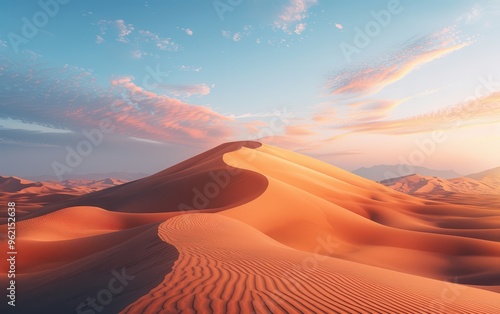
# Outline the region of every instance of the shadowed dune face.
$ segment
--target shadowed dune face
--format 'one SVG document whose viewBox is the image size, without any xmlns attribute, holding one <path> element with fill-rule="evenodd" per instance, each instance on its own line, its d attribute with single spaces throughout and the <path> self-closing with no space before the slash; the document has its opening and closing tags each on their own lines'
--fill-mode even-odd
<svg viewBox="0 0 500 314">
<path fill-rule="evenodd" d="M 180 312 L 249 313 L 301 313 L 318 312 L 335 313 L 499 313 L 500 299 L 493 291 L 500 291 L 500 217 L 498 209 L 476 199 L 464 199 L 451 204 L 442 199 L 426 199 L 405 194 L 308 157 L 255 142 L 237 142 L 222 145 L 149 177 L 119 186 L 81 196 L 42 208 L 18 223 L 19 259 L 19 291 L 28 312 L 71 312 L 83 302 L 106 288 L 114 270 L 125 268 L 135 279 L 104 308 L 104 313 L 176 313 Z M 0 269 L 7 269 L 6 260 L 0 260 Z M 438 280 L 445 280 L 473 286 L 469 287 Z"/>
<path fill-rule="evenodd" d="M 25 180 L 14 177 L 6 177 L 0 176 L 0 191 L 9 192 L 14 192 L 31 187 L 36 187 L 41 185 L 27 180 Z"/>
<path fill-rule="evenodd" d="M 223 154 L 244 147 L 252 149 L 262 145 L 257 142 L 236 142 L 221 145 L 149 177 L 115 187 L 74 198 L 69 201 L 46 207 L 25 217 L 31 218 L 63 208 L 77 206 L 93 206 L 112 211 L 143 213 L 178 212 L 189 210 L 219 210 L 248 202 L 264 192 L 267 186 L 267 180 L 263 175 L 227 165 L 222 158 Z"/>
<path fill-rule="evenodd" d="M 95 311 L 88 304 L 87 298 L 107 298 L 107 295 L 112 295 L 112 303 L 97 305 L 102 307 L 100 312 L 107 313 L 116 313 L 132 302 L 140 297 L 156 286 L 161 283 L 161 279 L 170 271 L 174 262 L 178 257 L 178 251 L 172 246 L 160 240 L 157 235 L 157 224 L 141 228 L 118 232 L 109 235 L 97 236 L 67 243 L 60 243 L 59 250 L 49 250 L 44 253 L 54 255 L 59 254 L 63 259 L 65 255 L 77 253 L 80 249 L 82 254 L 71 261 L 66 261 L 54 270 L 46 271 L 40 271 L 20 276 L 18 282 L 19 296 L 17 310 L 21 313 L 83 313 L 90 310 Z M 21 248 L 25 252 L 35 252 L 33 247 Z M 36 242 L 25 244 L 36 246 Z M 100 242 L 103 248 L 96 248 Z M 40 256 L 44 251 L 40 250 L 37 252 Z M 36 259 L 36 254 L 31 257 Z M 94 252 L 88 249 L 93 248 Z"/>
</svg>

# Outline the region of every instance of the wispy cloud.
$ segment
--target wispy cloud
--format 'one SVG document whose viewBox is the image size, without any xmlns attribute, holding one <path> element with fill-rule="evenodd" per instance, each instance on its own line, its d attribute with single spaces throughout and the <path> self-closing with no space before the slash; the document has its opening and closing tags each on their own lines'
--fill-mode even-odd
<svg viewBox="0 0 500 314">
<path fill-rule="evenodd" d="M 187 29 L 183 28 L 182 29 L 187 35 L 192 36 L 194 34 L 192 30 L 188 28 Z"/>
<path fill-rule="evenodd" d="M 318 123 L 326 122 L 331 121 L 337 117 L 337 110 L 331 107 L 326 107 L 328 108 L 323 108 L 314 114 L 312 116 L 312 120 Z"/>
<path fill-rule="evenodd" d="M 127 24 L 123 21 L 125 20 L 116 20 L 114 23 L 116 27 L 117 27 L 119 31 L 118 34 L 118 39 L 116 40 L 123 42 L 129 42 L 128 38 L 127 37 L 129 34 L 133 32 L 134 28 L 132 24 Z"/>
<path fill-rule="evenodd" d="M 308 136 L 316 134 L 316 132 L 315 132 L 310 129 L 311 125 L 290 125 L 285 127 L 285 134 L 289 136 Z"/>
<path fill-rule="evenodd" d="M 184 97 L 190 97 L 194 95 L 208 95 L 211 91 L 211 87 L 205 84 L 185 85 L 169 85 L 163 84 L 165 85 L 159 85 L 158 87 L 163 89 L 167 91 L 169 93 L 175 96 L 179 97 L 183 96 Z"/>
<path fill-rule="evenodd" d="M 202 69 L 202 67 L 198 67 L 186 65 L 181 65 L 177 67 L 179 70 L 183 71 L 187 71 L 200 72 Z"/>
<path fill-rule="evenodd" d="M 163 37 L 160 35 L 147 30 L 140 29 L 136 32 L 134 25 L 128 24 L 122 19 L 112 21 L 108 20 L 100 20 L 97 24 L 100 29 L 100 34 L 96 35 L 96 43 L 99 44 L 106 42 L 106 39 L 114 38 L 117 41 L 126 44 L 131 44 L 135 46 L 135 51 L 140 50 L 145 46 L 151 45 L 159 50 L 168 51 L 177 51 L 181 50 L 182 46 L 178 44 L 168 37 Z M 188 35 L 192 35 L 192 31 L 188 29 L 185 30 Z"/>
<path fill-rule="evenodd" d="M 450 53 L 461 49 L 472 44 L 472 40 L 461 38 L 458 30 L 454 27 L 448 27 L 439 32 L 414 39 L 405 44 L 402 48 L 380 61 L 373 61 L 356 67 L 343 70 L 331 77 L 327 85 L 328 90 L 334 95 L 368 95 L 373 94 L 381 90 L 385 87 L 400 80 L 413 71 L 425 64 Z"/>
<path fill-rule="evenodd" d="M 124 20 L 119 19 L 114 21 L 106 20 L 100 20 L 97 24 L 100 28 L 101 33 L 98 37 L 98 42 L 100 37 L 104 41 L 103 36 L 107 34 L 111 26 L 116 36 L 116 40 L 123 43 L 129 43 L 130 41 L 128 37 L 134 30 L 134 26 L 131 24 L 126 24 Z"/>
<path fill-rule="evenodd" d="M 138 49 L 139 50 L 135 50 L 131 51 L 132 57 L 136 59 L 141 59 L 143 55 L 143 51 L 142 51 Z"/>
<path fill-rule="evenodd" d="M 355 133 L 403 134 L 407 134 L 422 133 L 437 130 L 447 130 L 472 126 L 496 123 L 500 123 L 500 92 L 496 92 L 469 102 L 461 103 L 447 108 L 443 110 L 435 111 L 422 115 L 401 119 L 350 124 L 339 129 L 348 130 Z"/>
<path fill-rule="evenodd" d="M 459 23 L 463 22 L 468 24 L 474 22 L 480 18 L 483 14 L 483 9 L 484 8 L 477 4 L 476 4 L 466 12 L 461 15 L 457 18 L 457 22 Z"/>
<path fill-rule="evenodd" d="M 96 35 L 96 42 L 97 44 L 101 44 L 105 42 L 104 38 L 102 36 L 98 35 Z"/>
<path fill-rule="evenodd" d="M 249 25 L 245 25 L 242 30 L 242 31 L 233 32 L 226 30 L 222 30 L 221 32 L 223 37 L 233 40 L 235 42 L 237 42 L 241 40 L 242 38 L 247 36 L 251 34 L 252 28 L 253 27 Z"/>
<path fill-rule="evenodd" d="M 285 7 L 283 11 L 280 15 L 278 19 L 274 22 L 274 26 L 280 29 L 286 33 L 290 34 L 294 33 L 299 34 L 305 29 L 305 24 L 300 22 L 308 16 L 308 9 L 313 5 L 317 3 L 317 0 L 290 0 L 289 4 Z"/>
<path fill-rule="evenodd" d="M 138 32 L 140 36 L 137 40 L 137 44 L 141 44 L 141 42 L 152 43 L 156 46 L 155 47 L 161 50 L 166 51 L 176 51 L 180 50 L 181 46 L 175 42 L 170 39 L 172 38 L 165 38 L 155 33 L 149 31 L 143 30 L 139 30 L 139 32 Z"/>
</svg>

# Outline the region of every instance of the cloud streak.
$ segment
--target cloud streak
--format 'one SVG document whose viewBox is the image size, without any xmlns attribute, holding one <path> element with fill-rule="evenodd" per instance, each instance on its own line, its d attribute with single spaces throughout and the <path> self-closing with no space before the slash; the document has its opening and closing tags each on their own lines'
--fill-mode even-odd
<svg viewBox="0 0 500 314">
<path fill-rule="evenodd" d="M 350 68 L 339 72 L 329 79 L 327 84 L 327 88 L 332 95 L 370 95 L 378 92 L 387 86 L 392 84 L 400 80 L 416 69 L 423 65 L 448 54 L 452 52 L 457 51 L 472 44 L 471 39 L 461 39 L 456 28 L 452 27 L 448 27 L 439 32 L 411 40 L 400 49 L 386 58 L 378 62 L 370 62 L 354 68 Z"/>
<path fill-rule="evenodd" d="M 159 85 L 158 87 L 165 90 L 171 94 L 177 97 L 190 97 L 194 95 L 198 95 L 202 96 L 210 94 L 212 88 L 205 84 L 185 85 L 167 85 Z"/>
<path fill-rule="evenodd" d="M 495 92 L 483 97 L 467 102 L 455 105 L 444 110 L 434 111 L 427 114 L 401 119 L 385 121 L 372 121 L 364 123 L 358 123 L 344 126 L 339 129 L 350 131 L 354 133 L 400 134 L 408 134 L 423 133 L 438 130 L 444 130 L 496 123 L 500 123 L 500 92 Z"/>
</svg>

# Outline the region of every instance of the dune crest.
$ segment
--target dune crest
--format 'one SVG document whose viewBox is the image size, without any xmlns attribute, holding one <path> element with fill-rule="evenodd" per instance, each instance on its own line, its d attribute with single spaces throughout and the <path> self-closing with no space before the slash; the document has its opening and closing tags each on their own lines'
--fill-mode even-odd
<svg viewBox="0 0 500 314">
<path fill-rule="evenodd" d="M 498 313 L 500 309 L 500 260 L 500 222 L 497 209 L 472 198 L 453 203 L 441 199 L 431 200 L 403 193 L 306 156 L 256 142 L 235 142 L 221 145 L 149 177 L 57 202 L 27 213 L 18 221 L 19 247 L 18 273 L 23 281 L 24 304 L 36 304 L 36 310 L 66 312 L 74 310 L 82 300 L 79 296 L 95 295 L 105 281 L 106 271 L 118 266 L 130 268 L 139 279 L 107 309 L 112 312 L 141 313 L 213 312 L 218 313 L 298 313 L 302 312 L 383 313 Z M 6 260 L 0 260 L 0 269 L 7 269 Z M 84 280 L 78 285 L 66 284 L 78 280 Z M 66 286 L 59 294 L 61 284 Z"/>
</svg>

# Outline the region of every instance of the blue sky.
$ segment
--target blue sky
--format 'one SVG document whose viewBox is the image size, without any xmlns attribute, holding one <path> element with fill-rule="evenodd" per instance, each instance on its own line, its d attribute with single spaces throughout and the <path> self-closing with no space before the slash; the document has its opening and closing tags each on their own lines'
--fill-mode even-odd
<svg viewBox="0 0 500 314">
<path fill-rule="evenodd" d="M 415 164 L 467 173 L 497 166 L 500 162 L 492 147 L 498 147 L 500 114 L 500 65 L 498 61 L 500 4 L 496 1 L 328 1 L 324 0 L 114 1 L 3 1 L 0 5 L 0 174 L 24 176 L 121 171 L 151 173 L 226 141 L 254 139 L 303 153 L 350 170 L 375 164 L 394 164 L 406 160 Z M 79 148 L 87 154 L 73 164 L 66 162 L 68 152 Z M 89 148 L 84 143 L 93 129 L 102 133 Z M 100 124 L 109 122 L 111 131 L 105 134 L 100 128 Z M 444 131 L 438 142 L 432 135 Z"/>
</svg>

